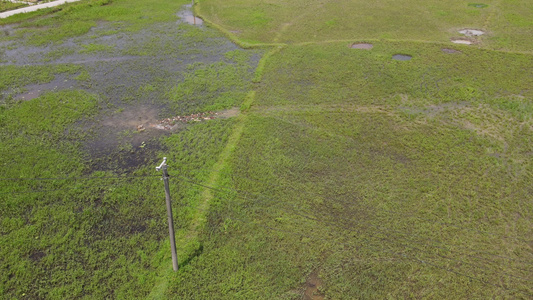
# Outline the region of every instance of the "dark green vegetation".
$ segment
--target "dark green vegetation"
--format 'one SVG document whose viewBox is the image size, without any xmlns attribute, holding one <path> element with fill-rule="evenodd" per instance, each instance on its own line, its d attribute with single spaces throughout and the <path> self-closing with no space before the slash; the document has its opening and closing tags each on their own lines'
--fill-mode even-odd
<svg viewBox="0 0 533 300">
<path fill-rule="evenodd" d="M 0 293 L 10 298 L 302 299 L 408 299 L 528 299 L 532 297 L 533 231 L 533 90 L 533 60 L 531 50 L 532 10 L 526 1 L 488 1 L 483 9 L 460 1 L 414 3 L 410 1 L 276 1 L 203 0 L 194 7 L 205 19 L 241 45 L 270 47 L 257 65 L 255 50 L 238 50 L 210 29 L 175 23 L 175 13 L 184 2 L 114 1 L 80 3 L 0 22 L 20 22 L 0 40 L 1 137 L 0 167 L 7 178 L 44 177 L 85 178 L 54 180 L 1 180 Z M 180 271 L 171 273 L 162 186 L 153 169 L 164 155 L 169 157 Z M 238 106 L 245 112 L 234 119 L 220 119 L 186 126 L 170 134 L 149 129 L 136 133 L 136 125 L 154 123 L 160 118 Z M 469 37 L 476 45 L 462 46 L 449 43 L 464 27 L 487 31 L 482 37 Z M 22 94 L 30 99 L 41 86 L 50 90 L 29 101 L 18 101 Z M 350 49 L 357 42 L 373 43 L 372 50 Z M 391 60 L 396 53 L 412 56 L 410 61 Z"/>
</svg>

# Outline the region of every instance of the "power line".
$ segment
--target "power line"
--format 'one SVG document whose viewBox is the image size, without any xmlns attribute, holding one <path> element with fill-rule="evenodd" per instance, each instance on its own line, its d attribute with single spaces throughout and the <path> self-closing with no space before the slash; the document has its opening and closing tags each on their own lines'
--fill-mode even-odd
<svg viewBox="0 0 533 300">
<path fill-rule="evenodd" d="M 83 179 L 83 180 L 106 179 L 116 179 L 120 180 L 125 179 L 144 179 L 148 178 L 159 177 L 156 175 L 154 176 L 150 175 L 148 176 L 117 176 L 95 177 L 80 177 L 58 178 L 31 178 L 28 180 L 43 181 L 66 180 L 78 180 Z M 81 188 L 94 187 L 97 185 L 92 185 L 88 186 L 86 185 L 84 186 L 72 187 L 68 188 L 48 189 L 36 189 L 38 188 L 33 189 L 27 190 L 9 191 L 5 192 L 1 192 L 0 195 L 4 195 L 8 194 L 12 195 L 25 194 L 54 192 L 57 191 L 63 191 L 78 190 Z M 109 186 L 113 185 L 117 183 L 111 183 L 107 185 Z"/>
<path fill-rule="evenodd" d="M 440 224 L 446 226 L 453 227 L 461 230 L 490 235 L 500 238 L 516 240 L 525 243 L 529 243 L 529 241 L 522 238 L 499 234 L 488 231 L 484 231 L 467 227 L 457 225 L 457 224 L 442 221 L 426 218 L 421 217 L 412 213 L 407 214 L 403 214 L 399 212 L 386 209 L 380 208 L 381 211 L 397 215 L 401 217 L 405 217 L 407 216 L 416 218 L 427 222 Z M 247 177 L 240 176 L 233 174 L 228 174 L 231 176 L 238 179 L 244 179 L 250 181 L 259 183 L 264 185 L 265 183 L 258 180 Z M 493 256 L 497 256 L 503 258 L 507 257 L 482 252 L 478 252 Z M 267 184 L 268 186 L 273 187 L 279 187 L 278 185 L 272 184 Z M 293 188 L 293 186 L 286 186 L 289 188 Z M 242 191 L 241 192 L 248 193 L 250 192 Z M 294 123 L 288 122 L 292 125 Z M 514 259 L 512 258 L 507 258 L 508 259 Z"/>
<path fill-rule="evenodd" d="M 136 178 L 140 178 L 161 177 L 157 175 L 131 175 L 129 176 L 98 176 L 76 177 L 66 177 L 44 178 L 39 177 L 31 178 L 0 178 L 0 181 L 38 181 L 59 180 L 79 180 L 102 179 L 121 179 Z"/>
<path fill-rule="evenodd" d="M 426 246 L 434 247 L 448 252 L 453 253 L 464 255 L 488 261 L 498 264 L 498 262 L 489 259 L 483 258 L 476 256 L 470 254 L 462 253 L 456 250 L 453 251 L 447 248 L 440 247 L 432 244 L 423 243 L 416 241 L 411 238 L 416 237 L 418 237 L 426 240 L 430 242 L 436 242 L 436 241 L 424 237 L 416 236 L 411 235 L 407 234 L 411 239 L 410 242 L 421 245 Z M 468 265 L 484 270 L 486 272 L 490 271 L 490 270 L 479 265 L 461 260 L 441 255 L 438 255 L 442 258 Z M 292 210 L 292 213 L 303 217 L 309 219 L 321 222 L 326 224 L 326 221 L 308 216 L 300 213 L 301 209 L 296 208 L 298 211 Z M 391 234 L 386 231 L 394 231 L 400 234 L 405 235 L 405 233 L 397 230 L 385 229 L 379 227 L 375 225 L 369 225 L 388 236 Z M 189 178 L 187 181 L 200 186 L 214 190 L 218 192 L 226 192 L 219 188 L 215 188 L 202 184 L 192 181 Z M 401 246 L 417 250 L 420 252 L 424 252 L 419 248 L 403 244 L 399 244 Z M 502 273 L 515 278 L 525 280 L 530 280 L 505 272 Z M 328 222 L 334 226 L 338 226 L 338 223 L 332 222 Z M 449 246 L 440 241 L 437 242 L 447 247 Z M 528 272 L 528 270 L 518 268 L 516 269 Z M 240 191 L 228 188 L 227 189 L 237 192 Z M 344 217 L 336 216 L 346 220 L 348 219 Z M 243 197 L 237 194 L 237 197 L 241 198 Z M 517 260 L 512 258 L 506 258 L 508 259 Z M 259 195 L 259 197 L 263 197 L 263 195 Z M 468 248 L 462 247 L 466 250 Z"/>
<path fill-rule="evenodd" d="M 10 194 L 11 195 L 27 194 L 38 193 L 51 193 L 57 191 L 66 191 L 77 190 L 80 188 L 60 188 L 62 189 L 57 189 L 39 190 L 23 191 L 5 192 L 0 193 L 0 195 Z"/>
<path fill-rule="evenodd" d="M 249 200 L 247 197 L 243 197 L 240 193 L 245 193 L 256 197 L 252 203 L 259 203 L 267 201 L 272 204 L 280 203 L 280 200 L 275 201 L 263 195 L 248 192 L 226 187 L 214 187 L 199 183 L 190 178 L 179 176 L 177 179 L 221 193 L 227 194 L 231 192 L 235 196 L 242 199 Z M 158 177 L 158 175 L 146 176 L 115 176 L 93 177 L 76 177 L 54 178 L 30 178 L 27 180 L 65 180 L 88 179 L 117 179 L 140 178 Z M 333 222 L 329 222 L 300 213 L 300 208 L 293 212 L 293 213 L 302 217 L 339 227 L 339 226 L 345 230 L 354 231 L 353 229 L 345 227 L 347 225 Z M 83 187 L 78 187 L 76 188 L 62 189 L 29 191 L 19 192 L 6 192 L 13 194 L 51 192 L 69 190 L 75 190 Z M 442 259 L 443 258 L 471 265 L 486 271 L 488 270 L 477 265 L 459 260 L 439 255 Z M 381 240 L 389 241 L 391 245 L 394 245 L 390 239 L 380 238 L 366 232 L 366 234 Z M 418 248 L 410 246 L 405 246 L 403 243 L 398 245 L 420 251 L 418 252 L 423 253 L 425 252 Z M 419 259 L 415 257 L 415 259 L 432 266 L 442 268 L 442 267 Z M 385 230 L 374 225 L 370 225 L 378 230 L 387 234 Z M 453 270 L 445 269 L 448 271 L 469 277 L 469 275 L 463 274 Z M 516 276 L 506 273 L 508 275 L 517 278 L 527 280 L 527 279 Z M 487 282 L 474 278 L 470 278 L 485 283 Z M 438 248 L 452 252 L 451 250 L 439 247 Z M 498 285 L 490 284 L 500 288 L 505 288 Z M 15 178 L 12 180 L 20 180 L 19 178 Z M 404 234 L 401 232 L 396 230 L 397 233 Z M 357 229 L 358 234 L 362 232 Z M 404 253 L 400 255 L 405 257 Z M 348 220 L 346 218 L 340 217 L 343 219 Z M 258 199 L 260 198 L 265 198 L 262 200 Z"/>
<path fill-rule="evenodd" d="M 230 191 L 238 193 L 244 192 L 238 190 L 224 187 L 226 191 L 221 188 L 216 188 L 199 183 L 190 178 L 180 176 L 180 180 L 181 179 L 193 184 L 206 188 L 219 192 L 226 193 Z M 70 189 L 63 189 L 45 190 L 41 190 L 18 192 L 7 192 L 1 194 L 17 194 L 34 193 L 51 192 L 60 191 L 73 190 L 77 188 L 72 188 Z M 116 177 L 118 176 L 96 177 L 83 177 L 83 179 L 88 179 L 99 178 L 108 179 L 112 178 L 117 179 L 137 178 L 156 177 L 157 175 L 153 176 L 124 176 Z M 37 178 L 35 179 L 44 180 L 67 179 L 79 179 L 77 178 Z M 438 248 L 444 250 L 452 252 L 451 250 L 444 248 L 433 246 Z M 251 194 L 257 197 L 264 197 L 263 195 Z M 373 225 L 370 226 L 374 227 L 379 230 L 383 230 Z M 513 259 L 508 257 L 497 256 L 502 258 Z M 303 216 L 302 214 L 292 211 L 298 215 Z M 313 219 L 320 222 L 324 220 Z M 401 234 L 404 232 L 395 231 Z M 510 274 L 508 275 L 513 276 L 519 278 L 521 278 Z M 241 198 L 243 196 L 236 195 Z M 435 241 L 429 239 L 429 241 Z M 471 264 L 470 262 L 466 264 Z M 490 260 L 488 261 L 495 262 Z M 309 218 L 308 216 L 305 217 Z"/>
<path fill-rule="evenodd" d="M 208 186 L 204 184 L 199 183 L 190 178 L 180 176 L 177 180 L 181 179 L 190 183 L 219 192 L 225 193 L 224 189 L 232 192 L 239 193 L 245 193 L 257 197 L 253 203 L 259 203 L 268 201 L 270 205 L 271 204 L 276 204 L 281 202 L 281 200 L 276 200 L 272 201 L 272 199 L 265 196 L 252 193 L 231 188 L 223 187 L 214 187 Z M 484 254 L 504 259 L 519 261 L 528 263 L 532 263 L 528 261 L 519 260 L 514 258 L 482 252 L 477 252 Z M 439 243 L 445 246 L 449 247 L 450 245 L 445 244 L 441 241 L 438 241 L 424 237 L 418 236 L 419 237 L 433 243 Z M 472 251 L 472 249 L 467 248 L 463 246 L 457 245 L 452 246 Z M 300 208 L 296 208 L 294 204 L 284 202 L 284 204 L 291 206 L 299 210 L 301 210 Z M 435 246 L 433 246 L 441 249 L 452 252 L 452 250 Z M 387 229 L 389 230 L 398 232 L 403 234 L 403 232 L 391 229 Z M 249 200 L 241 196 L 236 196 L 242 199 Z M 488 259 L 484 259 L 492 262 L 496 262 Z M 258 198 L 262 198 L 265 200 L 258 200 Z M 342 218 L 346 220 L 346 217 L 339 217 Z M 372 225 L 370 226 L 376 227 L 376 225 Z M 480 258 L 481 257 L 473 256 L 474 257 Z M 446 225 L 445 223 L 441 225 Z M 469 256 L 472 256 L 470 253 Z"/>
</svg>

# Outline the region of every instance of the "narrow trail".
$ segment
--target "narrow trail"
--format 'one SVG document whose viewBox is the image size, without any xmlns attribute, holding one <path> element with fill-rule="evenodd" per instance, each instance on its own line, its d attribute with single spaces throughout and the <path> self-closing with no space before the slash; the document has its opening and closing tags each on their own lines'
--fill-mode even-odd
<svg viewBox="0 0 533 300">
<path fill-rule="evenodd" d="M 273 40 L 273 42 L 278 43 L 281 38 L 286 31 L 297 22 L 301 20 L 309 15 L 314 12 L 316 12 L 323 8 L 323 7 L 325 3 L 321 1 L 321 3 L 309 11 L 307 11 L 299 15 L 295 18 L 290 21 L 292 22 L 284 23 L 283 23 L 279 30 L 276 34 Z"/>
<path fill-rule="evenodd" d="M 488 29 L 490 24 L 496 13 L 501 3 L 501 0 L 500 1 L 496 1 L 490 8 L 491 10 L 488 15 L 483 25 L 483 29 Z"/>
<path fill-rule="evenodd" d="M 198 242 L 199 235 L 203 228 L 206 222 L 206 212 L 208 209 L 210 201 L 215 197 L 210 189 L 205 188 L 200 195 L 200 201 L 193 222 L 186 233 L 178 234 L 179 235 L 176 239 L 176 244 L 178 248 L 178 262 L 182 259 L 180 251 L 184 248 L 183 245 L 193 244 Z M 210 174 L 209 178 L 205 184 L 209 186 L 215 186 L 220 177 L 220 172 L 225 165 L 239 140 L 243 131 L 246 115 L 240 115 L 229 139 L 217 162 L 214 165 Z M 147 299 L 166 299 L 165 293 L 170 279 L 174 273 L 172 269 L 170 261 L 168 263 L 164 263 L 159 271 L 159 275 L 153 288 Z"/>
<path fill-rule="evenodd" d="M 199 236 L 205 226 L 207 219 L 206 213 L 209 209 L 209 205 L 214 196 L 211 189 L 205 188 L 201 193 L 197 211 L 192 223 L 187 231 L 179 235 L 176 239 L 176 245 L 180 248 L 186 248 L 186 246 L 180 247 L 177 245 L 186 245 L 198 243 Z M 244 112 L 237 117 L 235 125 L 225 147 L 219 156 L 218 160 L 213 166 L 210 173 L 209 178 L 204 184 L 208 186 L 216 186 L 220 178 L 221 171 L 226 165 L 231 155 L 238 144 L 248 118 L 247 114 Z M 159 275 L 151 292 L 146 299 L 166 299 L 165 293 L 168 287 L 169 281 L 175 273 L 172 270 L 170 261 L 162 265 L 159 271 Z M 254 82 L 260 82 L 262 75 L 262 71 L 267 60 L 275 53 L 281 50 L 284 47 L 276 47 L 264 55 L 259 62 L 255 72 Z M 251 90 L 247 95 L 241 107 L 245 109 L 250 107 L 255 99 L 255 91 Z M 180 253 L 178 249 L 178 261 L 180 261 Z"/>
</svg>

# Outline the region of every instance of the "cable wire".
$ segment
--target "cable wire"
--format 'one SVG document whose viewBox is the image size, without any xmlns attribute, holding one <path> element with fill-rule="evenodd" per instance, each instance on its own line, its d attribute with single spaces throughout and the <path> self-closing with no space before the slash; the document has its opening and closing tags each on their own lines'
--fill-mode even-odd
<svg viewBox="0 0 533 300">
<path fill-rule="evenodd" d="M 31 178 L 0 178 L 0 181 L 37 181 L 60 180 L 78 180 L 101 179 L 116 179 L 139 178 L 162 177 L 160 176 L 162 175 L 132 175 L 128 176 L 98 176 L 76 177 L 66 177 L 44 178 L 39 177 Z"/>
</svg>

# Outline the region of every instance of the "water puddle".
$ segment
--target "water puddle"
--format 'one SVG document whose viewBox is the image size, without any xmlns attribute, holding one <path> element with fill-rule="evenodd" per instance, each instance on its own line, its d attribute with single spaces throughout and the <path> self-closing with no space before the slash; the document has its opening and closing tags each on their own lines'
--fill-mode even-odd
<svg viewBox="0 0 533 300">
<path fill-rule="evenodd" d="M 27 91 L 21 94 L 20 94 L 15 97 L 15 100 L 23 100 L 25 101 L 34 99 L 40 96 L 45 92 L 54 91 L 73 88 L 78 83 L 74 80 L 69 80 L 63 75 L 57 75 L 55 79 L 48 83 L 27 85 L 24 89 Z"/>
<path fill-rule="evenodd" d="M 352 44 L 350 48 L 354 49 L 358 49 L 369 50 L 373 48 L 373 44 L 367 43 L 354 43 L 356 44 Z"/>
<path fill-rule="evenodd" d="M 469 37 L 476 36 L 480 36 L 484 34 L 485 32 L 480 30 L 472 29 L 465 29 L 458 31 L 458 32 L 464 35 Z"/>
<path fill-rule="evenodd" d="M 481 8 L 485 8 L 489 6 L 487 4 L 479 3 L 469 3 L 468 6 L 470 7 Z"/>
<path fill-rule="evenodd" d="M 180 21 L 193 25 L 195 25 L 199 26 L 203 24 L 203 20 L 201 18 L 194 16 L 194 15 L 191 9 L 193 5 L 189 5 L 191 4 L 183 6 L 186 8 L 179 12 L 178 12 L 177 16 L 182 20 Z"/>
<path fill-rule="evenodd" d="M 449 54 L 453 54 L 462 53 L 461 51 L 453 49 L 447 48 L 442 48 L 442 50 L 441 48 L 442 52 Z"/>
<path fill-rule="evenodd" d="M 451 42 L 456 44 L 460 44 L 469 45 L 473 44 L 473 42 L 469 40 L 463 39 L 452 39 Z"/>
<path fill-rule="evenodd" d="M 408 61 L 412 59 L 412 56 L 403 54 L 397 54 L 392 56 L 392 59 L 402 61 Z"/>
<path fill-rule="evenodd" d="M 117 62 L 121 62 L 134 59 L 135 59 L 139 58 L 135 56 L 120 56 L 116 57 L 103 58 L 99 57 L 88 57 L 87 59 L 77 60 L 69 60 L 68 57 L 61 60 L 58 60 L 57 63 L 62 63 L 81 64 L 102 63 Z"/>
<path fill-rule="evenodd" d="M 3 25 L 1 26 L 0 27 L 0 36 L 10 36 L 14 34 L 15 30 L 13 25 Z"/>
</svg>

